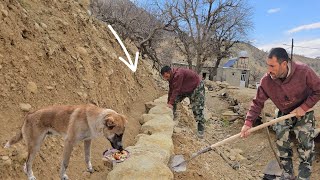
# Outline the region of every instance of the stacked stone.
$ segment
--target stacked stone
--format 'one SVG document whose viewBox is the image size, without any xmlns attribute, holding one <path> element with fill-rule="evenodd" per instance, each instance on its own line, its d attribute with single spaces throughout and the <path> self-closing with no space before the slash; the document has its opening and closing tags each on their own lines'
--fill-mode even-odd
<svg viewBox="0 0 320 180">
<path fill-rule="evenodd" d="M 125 148 L 130 152 L 130 157 L 124 162 L 116 164 L 111 172 L 107 176 L 107 180 L 130 180 L 135 179 L 144 180 L 160 180 L 173 179 L 173 174 L 168 165 L 171 156 L 172 156 L 174 148 L 172 138 L 174 124 L 173 119 L 172 110 L 166 106 L 166 98 L 165 96 L 146 104 L 147 109 L 150 108 L 149 113 L 142 116 L 140 123 L 142 124 L 141 133 L 137 137 L 138 139 L 136 145 Z"/>
</svg>

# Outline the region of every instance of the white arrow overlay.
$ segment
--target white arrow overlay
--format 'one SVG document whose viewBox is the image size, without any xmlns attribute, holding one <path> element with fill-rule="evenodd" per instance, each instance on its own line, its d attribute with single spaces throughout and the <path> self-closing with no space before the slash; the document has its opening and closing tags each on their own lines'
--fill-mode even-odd
<svg viewBox="0 0 320 180">
<path fill-rule="evenodd" d="M 139 52 L 136 52 L 136 55 L 134 64 L 133 64 L 130 56 L 126 48 L 119 37 L 116 32 L 112 27 L 111 25 L 108 25 L 109 28 L 114 35 L 118 41 L 120 45 L 125 53 L 128 59 L 129 63 L 123 58 L 121 57 L 118 58 L 125 64 L 134 72 L 137 70 L 138 60 L 139 56 Z"/>
</svg>

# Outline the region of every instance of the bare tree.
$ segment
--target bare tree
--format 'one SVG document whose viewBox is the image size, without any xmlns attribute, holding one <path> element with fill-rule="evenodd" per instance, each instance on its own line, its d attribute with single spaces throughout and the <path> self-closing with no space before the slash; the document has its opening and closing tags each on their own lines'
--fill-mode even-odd
<svg viewBox="0 0 320 180">
<path fill-rule="evenodd" d="M 239 0 L 237 1 L 228 2 L 231 8 L 226 10 L 227 11 L 222 11 L 217 15 L 220 20 L 216 22 L 216 26 L 213 30 L 213 34 L 210 39 L 209 43 L 213 49 L 213 53 L 217 59 L 213 60 L 215 65 L 211 70 L 209 79 L 213 80 L 211 79 L 216 75 L 217 69 L 222 59 L 229 57 L 230 53 L 231 53 L 231 49 L 235 44 L 245 40 L 247 36 L 247 32 L 251 29 L 252 25 L 250 18 L 250 9 L 245 5 L 244 1 Z"/>
<path fill-rule="evenodd" d="M 91 10 L 94 16 L 101 20 L 110 24 L 115 28 L 122 38 L 131 40 L 138 48 L 143 58 L 146 56 L 150 58 L 154 62 L 153 66 L 159 70 L 161 63 L 156 52 L 157 42 L 161 38 L 162 34 L 161 30 L 167 27 L 171 22 L 166 20 L 166 24 L 162 22 L 157 18 L 148 13 L 147 11 L 138 7 L 132 2 L 128 0 L 91 0 Z"/>
<path fill-rule="evenodd" d="M 263 72 L 257 69 L 256 66 L 252 66 L 250 69 L 250 77 L 251 77 L 250 81 L 252 82 L 256 82 L 262 77 L 263 73 Z"/>
<path fill-rule="evenodd" d="M 161 11 L 172 21 L 171 26 L 172 29 L 175 33 L 180 42 L 176 43 L 181 52 L 185 55 L 190 68 L 191 68 L 194 60 L 196 63 L 196 70 L 198 73 L 202 70 L 203 63 L 207 60 L 215 61 L 215 67 L 218 67 L 221 59 L 228 56 L 230 52 L 230 48 L 245 37 L 247 29 L 251 25 L 249 16 L 250 12 L 243 0 L 167 0 Z"/>
<path fill-rule="evenodd" d="M 168 0 L 151 4 L 158 9 L 148 10 L 146 5 L 141 9 L 128 0 L 92 0 L 91 7 L 93 14 L 103 21 L 111 24 L 124 39 L 128 38 L 134 42 L 142 54 L 142 57 L 147 56 L 154 61 L 154 66 L 159 68 L 161 64 L 156 48 L 159 47 L 159 42 L 164 34 L 164 30 L 173 32 L 176 39 L 175 44 L 186 58 L 190 69 L 195 61 L 195 70 L 200 73 L 204 62 L 208 60 L 214 61 L 215 65 L 211 74 L 214 75 L 220 63 L 221 59 L 227 57 L 230 53 L 230 48 L 236 43 L 245 38 L 247 29 L 251 26 L 249 19 L 249 8 L 246 8 L 245 0 Z"/>
<path fill-rule="evenodd" d="M 264 68 L 265 60 L 267 56 L 267 53 L 262 51 L 254 51 L 256 52 L 252 54 L 253 56 L 253 60 L 255 60 L 251 62 L 250 69 L 250 78 L 251 82 L 257 82 L 262 77 L 264 73 L 264 70 L 265 69 L 257 68 L 262 66 Z"/>
</svg>

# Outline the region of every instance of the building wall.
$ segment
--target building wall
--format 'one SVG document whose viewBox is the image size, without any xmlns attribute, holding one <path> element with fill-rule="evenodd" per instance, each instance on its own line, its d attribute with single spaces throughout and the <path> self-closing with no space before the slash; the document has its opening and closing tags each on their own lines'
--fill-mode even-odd
<svg viewBox="0 0 320 180">
<path fill-rule="evenodd" d="M 237 86 L 238 87 L 240 86 L 241 74 L 244 73 L 245 73 L 246 78 L 245 87 L 248 87 L 249 83 L 249 79 L 250 71 L 248 70 L 243 69 L 229 68 L 218 68 L 217 72 L 216 81 L 221 81 L 221 82 L 225 81 L 229 84 L 233 86 Z"/>
<path fill-rule="evenodd" d="M 226 81 L 225 73 L 224 72 L 224 68 L 219 67 L 217 70 L 217 74 L 215 78 L 215 81 L 220 81 L 221 82 Z"/>
<path fill-rule="evenodd" d="M 207 66 L 203 67 L 202 66 L 202 70 L 200 74 L 198 74 L 202 77 L 204 78 L 202 79 L 209 79 L 210 67 L 205 67 Z M 171 67 L 177 68 L 175 67 L 189 68 L 188 64 L 180 63 L 173 63 L 172 62 Z M 195 66 L 193 65 L 192 67 L 195 72 Z M 205 77 L 205 78 L 203 77 L 204 75 Z"/>
<path fill-rule="evenodd" d="M 230 85 L 239 87 L 240 85 L 241 74 L 245 71 L 246 75 L 246 78 L 245 87 L 248 87 L 249 83 L 249 80 L 250 72 L 248 69 L 232 68 L 225 68 L 219 67 L 217 70 L 217 74 L 215 78 L 216 81 L 221 81 L 221 82 L 225 81 Z M 199 74 L 203 79 L 208 79 L 209 77 L 210 67 L 203 67 L 201 73 Z M 172 62 L 171 67 L 179 67 L 188 68 L 188 64 L 178 63 L 173 63 Z M 193 69 L 195 69 L 195 66 L 193 66 Z"/>
<path fill-rule="evenodd" d="M 227 69 L 226 67 L 225 69 L 226 80 L 230 85 L 235 86 L 240 86 L 240 82 L 241 72 L 243 71 L 239 70 L 230 68 Z"/>
</svg>

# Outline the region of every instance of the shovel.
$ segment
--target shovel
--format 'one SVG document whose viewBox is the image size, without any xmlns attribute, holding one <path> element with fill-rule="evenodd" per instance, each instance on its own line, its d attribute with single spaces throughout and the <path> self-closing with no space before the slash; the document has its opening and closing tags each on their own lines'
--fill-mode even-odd
<svg viewBox="0 0 320 180">
<path fill-rule="evenodd" d="M 263 180 L 273 180 L 277 178 L 281 177 L 281 176 L 283 172 L 283 167 L 280 161 L 280 159 L 277 155 L 275 149 L 273 147 L 270 135 L 269 129 L 268 128 L 270 127 L 266 127 L 267 134 L 269 145 L 274 155 L 276 160 L 272 159 L 274 160 L 269 161 L 263 172 L 264 175 Z M 263 118 L 265 121 L 265 114 L 263 111 Z"/>
<path fill-rule="evenodd" d="M 172 158 L 171 163 L 171 169 L 176 172 L 181 172 L 186 170 L 186 166 L 189 161 L 202 154 L 210 151 L 219 146 L 232 141 L 240 137 L 240 133 L 237 134 L 232 136 L 228 138 L 211 145 L 211 146 L 204 148 L 197 152 L 192 154 L 190 158 L 186 160 L 183 157 L 183 155 L 176 155 Z M 293 117 L 297 115 L 294 112 L 293 114 L 289 114 L 275 119 L 268 122 L 262 124 L 258 126 L 251 128 L 248 130 L 250 133 L 261 129 L 267 127 L 276 123 Z M 312 111 L 314 109 L 310 109 L 306 112 Z"/>
</svg>

